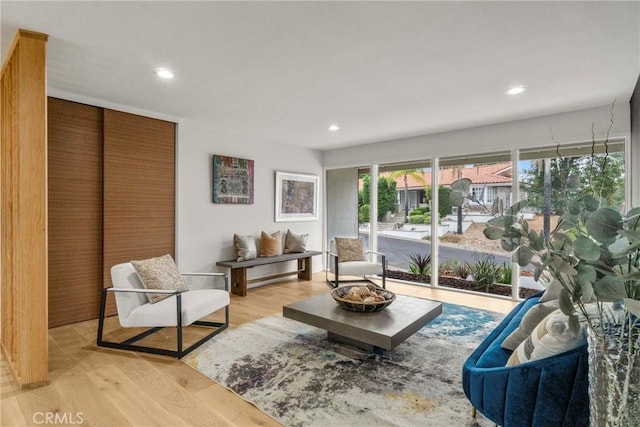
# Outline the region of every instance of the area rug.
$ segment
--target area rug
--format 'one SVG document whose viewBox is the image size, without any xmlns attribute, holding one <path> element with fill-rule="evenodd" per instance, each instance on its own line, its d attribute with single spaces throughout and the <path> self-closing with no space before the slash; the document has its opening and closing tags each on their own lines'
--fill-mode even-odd
<svg viewBox="0 0 640 427">
<path fill-rule="evenodd" d="M 208 377 L 230 389 L 288 427 L 307 426 L 486 426 L 494 425 L 479 414 L 477 419 L 471 419 L 471 406 L 464 395 L 461 382 L 461 370 L 464 360 L 490 331 L 496 327 L 503 315 L 444 303 L 443 314 L 393 350 L 380 355 L 363 352 L 355 348 L 326 341 L 326 331 L 276 315 L 222 333 L 181 360 Z"/>
</svg>

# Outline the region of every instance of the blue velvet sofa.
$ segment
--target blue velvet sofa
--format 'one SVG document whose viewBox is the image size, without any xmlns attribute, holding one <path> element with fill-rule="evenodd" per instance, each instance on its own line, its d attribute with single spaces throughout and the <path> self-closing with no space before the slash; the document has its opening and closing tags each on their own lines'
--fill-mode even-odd
<svg viewBox="0 0 640 427">
<path fill-rule="evenodd" d="M 525 300 L 515 307 L 469 357 L 463 367 L 462 375 L 464 392 L 474 407 L 486 417 L 498 425 L 506 427 L 532 426 L 537 427 L 569 426 L 581 427 L 589 425 L 588 379 L 588 359 L 586 345 L 555 356 L 511 367 L 504 367 L 512 351 L 501 348 L 501 343 L 519 324 L 525 313 L 538 302 L 540 295 L 536 295 Z"/>
</svg>

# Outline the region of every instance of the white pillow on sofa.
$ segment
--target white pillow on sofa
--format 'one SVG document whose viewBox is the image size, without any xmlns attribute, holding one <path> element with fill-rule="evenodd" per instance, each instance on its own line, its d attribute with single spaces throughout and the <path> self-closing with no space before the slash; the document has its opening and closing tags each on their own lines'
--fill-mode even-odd
<svg viewBox="0 0 640 427">
<path fill-rule="evenodd" d="M 517 328 L 510 333 L 504 340 L 501 345 L 502 348 L 509 350 L 515 350 L 523 341 L 527 339 L 536 326 L 550 314 L 559 308 L 559 301 L 558 299 L 550 301 L 536 304 L 527 311 L 521 320 Z"/>
<path fill-rule="evenodd" d="M 527 362 L 541 359 L 563 353 L 581 346 L 586 343 L 586 327 L 584 322 L 581 322 L 581 326 L 578 335 L 574 337 L 569 329 L 568 321 L 568 317 L 558 309 L 550 314 L 541 322 L 536 326 L 529 336 L 516 348 L 507 362 L 505 366 L 512 366 Z"/>
</svg>

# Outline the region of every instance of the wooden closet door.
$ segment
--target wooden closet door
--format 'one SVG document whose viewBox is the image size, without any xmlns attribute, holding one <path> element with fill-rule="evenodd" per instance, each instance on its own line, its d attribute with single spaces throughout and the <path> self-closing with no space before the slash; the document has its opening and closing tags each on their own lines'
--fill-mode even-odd
<svg viewBox="0 0 640 427">
<path fill-rule="evenodd" d="M 100 292 L 103 282 L 102 239 L 103 211 L 103 166 L 102 162 L 103 152 L 103 121 L 101 108 L 86 105 L 54 98 L 48 98 L 48 238 L 49 328 L 96 318 L 99 314 Z"/>
<path fill-rule="evenodd" d="M 148 118 L 126 113 L 104 109 L 104 236 L 103 254 L 104 264 L 104 287 L 111 287 L 110 269 L 113 265 L 131 260 L 160 256 L 168 253 L 174 256 L 175 238 L 175 123 Z M 108 313 L 115 314 L 112 301 L 108 308 Z"/>
</svg>

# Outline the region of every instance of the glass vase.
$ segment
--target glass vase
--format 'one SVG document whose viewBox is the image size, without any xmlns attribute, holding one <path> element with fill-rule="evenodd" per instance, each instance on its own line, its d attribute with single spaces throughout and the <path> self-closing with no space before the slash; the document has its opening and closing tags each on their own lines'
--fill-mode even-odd
<svg viewBox="0 0 640 427">
<path fill-rule="evenodd" d="M 589 369 L 590 427 L 640 427 L 640 328 L 631 322 L 629 316 L 625 316 L 623 321 L 619 323 L 608 323 L 601 325 L 594 325 L 588 328 Z"/>
</svg>

